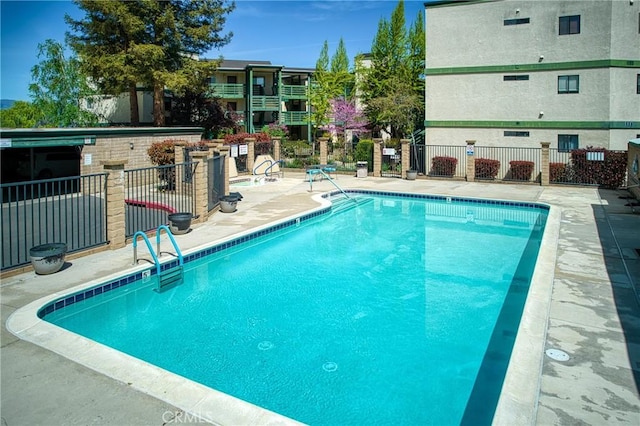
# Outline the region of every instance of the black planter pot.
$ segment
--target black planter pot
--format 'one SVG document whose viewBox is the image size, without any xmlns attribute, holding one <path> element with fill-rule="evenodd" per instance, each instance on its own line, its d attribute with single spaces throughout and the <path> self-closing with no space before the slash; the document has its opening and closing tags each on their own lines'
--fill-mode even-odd
<svg viewBox="0 0 640 426">
<path fill-rule="evenodd" d="M 177 213 L 173 213 L 168 215 L 169 223 L 169 228 L 172 234 L 177 235 L 185 234 L 189 231 L 192 218 L 192 214 L 187 212 L 181 212 Z"/>
<path fill-rule="evenodd" d="M 237 209 L 237 204 L 239 200 L 239 198 L 235 195 L 229 195 L 220 198 L 220 208 L 221 212 L 226 213 L 231 213 L 236 211 Z"/>
<path fill-rule="evenodd" d="M 65 261 L 65 257 L 67 249 L 67 245 L 64 243 L 48 243 L 31 248 L 29 251 L 31 263 L 35 270 L 36 274 L 43 275 L 51 274 L 59 271 L 62 267 Z"/>
</svg>

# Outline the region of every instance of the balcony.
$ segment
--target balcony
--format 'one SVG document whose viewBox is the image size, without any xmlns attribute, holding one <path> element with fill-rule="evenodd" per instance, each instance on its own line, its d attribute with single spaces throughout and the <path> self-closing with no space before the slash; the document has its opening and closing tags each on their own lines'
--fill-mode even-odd
<svg viewBox="0 0 640 426">
<path fill-rule="evenodd" d="M 225 99 L 244 98 L 244 92 L 245 92 L 243 84 L 232 84 L 214 83 L 210 85 L 210 95 Z"/>
<path fill-rule="evenodd" d="M 295 85 L 282 85 L 282 94 L 283 98 L 288 99 L 307 99 L 307 86 Z"/>
<path fill-rule="evenodd" d="M 308 124 L 310 116 L 309 112 L 303 111 L 288 111 L 284 112 L 280 112 L 284 120 L 284 124 L 289 125 L 304 125 Z"/>
<path fill-rule="evenodd" d="M 280 102 L 278 96 L 256 96 L 251 99 L 251 108 L 255 111 L 280 111 Z"/>
</svg>

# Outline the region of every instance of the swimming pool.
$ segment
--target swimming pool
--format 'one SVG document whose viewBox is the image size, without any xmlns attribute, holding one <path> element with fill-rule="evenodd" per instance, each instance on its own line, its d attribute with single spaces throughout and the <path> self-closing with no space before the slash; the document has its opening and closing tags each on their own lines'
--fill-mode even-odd
<svg viewBox="0 0 640 426">
<path fill-rule="evenodd" d="M 111 345 L 110 339 L 127 340 L 119 350 L 141 357 L 158 355 L 157 360 L 146 360 L 189 377 L 175 366 L 183 358 L 186 341 L 209 349 L 207 360 L 185 357 L 203 376 L 192 379 L 310 424 L 365 422 L 352 416 L 360 412 L 381 422 L 488 423 L 501 385 L 489 379 L 506 368 L 546 216 L 546 209 L 536 204 L 508 203 L 438 197 L 385 195 L 326 219 L 322 212 L 285 223 L 256 235 L 193 254 L 188 271 L 197 278 L 161 295 L 151 291 L 153 283 L 126 277 L 47 304 L 40 312 L 45 319 Z M 153 327 L 158 329 L 163 340 L 180 342 L 178 349 L 155 345 L 153 355 L 136 353 Z M 185 314 L 176 316 L 176 307 L 188 305 L 188 316 L 197 318 L 197 327 L 178 327 Z M 86 320 L 96 316 L 86 309 L 98 301 L 102 321 L 93 324 Z M 301 395 L 301 415 L 291 410 L 296 396 Z M 203 337 L 190 334 L 199 327 L 213 332 Z M 266 402 L 243 392 L 263 392 Z M 244 356 L 247 362 L 239 367 L 230 362 Z M 211 383 L 209 375 L 216 381 L 226 376 L 230 384 Z M 279 377 L 281 371 L 298 373 L 291 378 Z M 225 319 L 215 317 L 221 310 L 230 313 Z M 288 258 L 290 251 L 298 254 L 296 263 Z M 213 337 L 229 337 L 229 341 L 209 340 Z M 383 220 L 384 226 L 372 223 L 369 219 Z M 354 265 L 353 270 L 343 271 L 343 265 Z M 216 277 L 211 284 L 206 284 L 208 276 Z M 257 257 L 268 262 L 254 262 Z"/>
</svg>

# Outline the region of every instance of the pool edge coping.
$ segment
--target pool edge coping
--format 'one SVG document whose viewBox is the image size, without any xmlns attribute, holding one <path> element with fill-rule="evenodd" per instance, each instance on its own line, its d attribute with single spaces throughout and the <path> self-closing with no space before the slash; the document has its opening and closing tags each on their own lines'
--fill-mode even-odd
<svg viewBox="0 0 640 426">
<path fill-rule="evenodd" d="M 137 390 L 211 422 L 225 424 L 261 424 L 274 422 L 288 424 L 302 424 L 297 421 L 201 384 L 61 328 L 41 319 L 38 314 L 49 303 L 102 283 L 149 269 L 154 269 L 153 265 L 136 265 L 127 270 L 105 276 L 40 298 L 18 309 L 10 315 L 6 322 L 7 330 L 21 339 L 51 351 L 92 370 L 126 384 Z M 533 205 L 547 208 L 548 215 L 535 269 L 500 395 L 493 418 L 493 424 L 530 424 L 534 422 L 537 408 L 544 347 L 559 235 L 560 208 L 541 201 L 519 201 L 491 198 L 494 203 L 513 203 L 517 205 Z M 341 191 L 334 190 L 312 196 L 320 205 L 282 219 L 248 229 L 190 249 L 185 254 L 191 254 L 213 246 L 264 230 L 300 217 L 326 211 L 331 205 L 329 197 L 339 195 Z M 346 193 L 401 196 L 407 194 L 406 198 L 445 199 L 449 198 L 463 201 L 489 199 L 463 196 L 452 196 L 363 189 L 344 189 Z M 535 376 L 536 387 L 527 393 L 517 383 L 532 383 L 515 378 L 525 361 L 530 368 L 524 368 L 527 377 Z M 552 268 L 542 272 L 538 266 L 543 254 L 552 261 Z M 542 309 L 544 318 L 539 318 L 537 325 L 531 320 L 531 314 L 539 314 L 538 309 Z M 547 282 L 544 293 L 536 284 L 540 279 Z M 123 370 L 122 362 L 134 364 L 135 368 Z M 532 301 L 534 286 L 537 294 L 542 300 Z M 112 365 L 99 362 L 104 355 Z M 169 388 L 160 385 L 162 380 L 173 385 Z M 549 225 L 553 222 L 555 232 L 551 236 Z M 137 383 L 130 382 L 131 377 L 140 379 Z M 550 242 L 552 250 L 543 250 Z M 539 350 L 532 351 L 531 346 L 540 346 Z M 146 376 L 138 372 L 147 372 Z"/>
</svg>

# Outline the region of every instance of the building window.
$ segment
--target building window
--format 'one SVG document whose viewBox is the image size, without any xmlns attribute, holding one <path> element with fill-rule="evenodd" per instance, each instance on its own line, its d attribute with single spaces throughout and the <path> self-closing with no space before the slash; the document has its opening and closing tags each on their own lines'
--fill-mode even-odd
<svg viewBox="0 0 640 426">
<path fill-rule="evenodd" d="M 574 15 L 572 16 L 565 16 L 559 18 L 559 35 L 578 34 L 580 33 L 580 15 Z"/>
<path fill-rule="evenodd" d="M 565 76 L 558 76 L 558 94 L 571 93 L 579 93 L 579 75 L 567 75 Z"/>
<path fill-rule="evenodd" d="M 637 94 L 640 94 L 640 74 L 638 74 L 637 77 Z"/>
<path fill-rule="evenodd" d="M 529 75 L 507 75 L 503 76 L 503 81 L 522 81 L 529 80 Z"/>
<path fill-rule="evenodd" d="M 517 18 L 515 19 L 505 19 L 504 21 L 504 25 L 507 26 L 515 25 L 528 24 L 530 23 L 530 18 Z"/>
<path fill-rule="evenodd" d="M 528 131 L 504 131 L 504 136 L 507 137 L 528 137 L 530 136 L 530 132 Z"/>
<path fill-rule="evenodd" d="M 578 135 L 560 134 L 558 136 L 558 152 L 570 152 L 571 150 L 578 149 L 579 144 L 578 141 Z"/>
<path fill-rule="evenodd" d="M 237 76 L 227 76 L 227 84 L 237 84 Z"/>
</svg>

